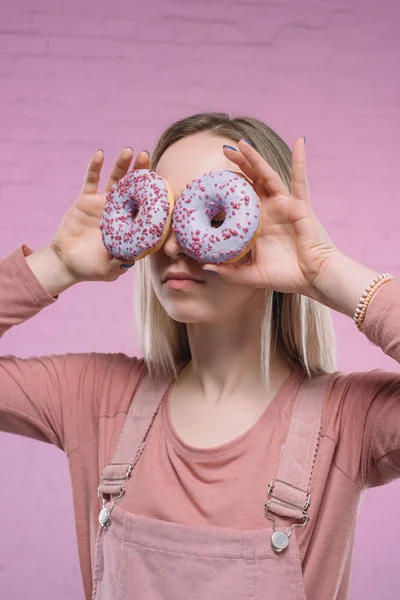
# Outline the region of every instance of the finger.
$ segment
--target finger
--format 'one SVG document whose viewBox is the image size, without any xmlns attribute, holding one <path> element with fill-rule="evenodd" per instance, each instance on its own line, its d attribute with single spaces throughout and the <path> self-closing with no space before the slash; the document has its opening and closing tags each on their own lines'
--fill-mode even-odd
<svg viewBox="0 0 400 600">
<path fill-rule="evenodd" d="M 224 144 L 223 149 L 224 153 L 229 160 L 237 165 L 250 180 L 254 183 L 257 177 L 255 172 L 241 152 L 240 150 L 234 150 L 228 146 Z"/>
<path fill-rule="evenodd" d="M 243 155 L 255 172 L 257 177 L 263 184 L 270 195 L 287 195 L 288 191 L 277 172 L 275 172 L 265 159 L 243 139 L 239 141 L 239 148 Z"/>
<path fill-rule="evenodd" d="M 295 143 L 292 156 L 292 183 L 291 192 L 293 196 L 303 200 L 309 200 L 309 195 L 306 168 L 306 154 L 304 138 L 298 138 Z"/>
<path fill-rule="evenodd" d="M 127 147 L 122 151 L 118 157 L 114 167 L 112 171 L 108 182 L 104 192 L 106 194 L 111 191 L 111 189 L 121 178 L 125 176 L 128 171 L 131 161 L 133 157 L 133 148 Z"/>
<path fill-rule="evenodd" d="M 112 257 L 111 260 L 112 267 L 117 271 L 122 273 L 127 271 L 136 264 L 134 260 L 120 259 L 119 259 L 115 257 Z"/>
<path fill-rule="evenodd" d="M 126 263 L 126 262 L 119 265 L 122 272 L 126 272 L 127 271 L 134 266 L 135 263 Z"/>
<path fill-rule="evenodd" d="M 148 151 L 140 151 L 137 156 L 133 166 L 133 170 L 144 169 L 150 169 L 150 155 Z"/>
<path fill-rule="evenodd" d="M 100 178 L 101 169 L 104 161 L 104 152 L 100 149 L 95 152 L 90 161 L 87 167 L 81 192 L 83 194 L 96 194 L 98 190 L 98 186 Z"/>
</svg>

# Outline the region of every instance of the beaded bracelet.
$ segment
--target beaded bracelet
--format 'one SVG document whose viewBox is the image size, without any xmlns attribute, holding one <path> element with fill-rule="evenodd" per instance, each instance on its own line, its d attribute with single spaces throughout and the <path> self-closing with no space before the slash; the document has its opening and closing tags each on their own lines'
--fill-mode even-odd
<svg viewBox="0 0 400 600">
<path fill-rule="evenodd" d="M 363 325 L 367 309 L 370 302 L 375 293 L 386 283 L 394 279 L 394 276 L 388 273 L 384 273 L 384 274 L 377 276 L 365 290 L 361 297 L 356 310 L 353 318 L 360 332 L 364 331 L 363 330 Z"/>
</svg>

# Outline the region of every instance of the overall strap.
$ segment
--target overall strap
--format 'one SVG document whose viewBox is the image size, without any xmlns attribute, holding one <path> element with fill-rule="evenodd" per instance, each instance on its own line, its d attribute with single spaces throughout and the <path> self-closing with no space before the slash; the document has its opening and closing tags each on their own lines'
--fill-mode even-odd
<svg viewBox="0 0 400 600">
<path fill-rule="evenodd" d="M 266 516 L 273 519 L 268 513 L 299 519 L 308 520 L 307 509 L 310 504 L 309 486 L 318 446 L 321 424 L 323 401 L 328 375 L 324 375 L 302 381 L 296 400 L 284 447 L 282 452 L 277 476 L 269 483 L 268 492 L 270 498 L 266 504 Z M 103 470 L 101 483 L 98 488 L 98 496 L 103 504 L 98 520 L 103 527 L 108 527 L 111 522 L 111 512 L 116 501 L 124 494 L 127 481 L 145 446 L 147 434 L 165 394 L 173 382 L 172 376 L 155 379 L 143 373 L 131 404 L 112 460 Z M 112 503 L 110 509 L 106 508 L 104 495 L 109 495 Z"/>
<path fill-rule="evenodd" d="M 308 379 L 304 379 L 298 392 L 285 443 L 282 451 L 277 476 L 269 483 L 268 492 L 270 497 L 265 506 L 267 517 L 273 520 L 275 526 L 275 519 L 270 513 L 302 520 L 302 524 L 296 524 L 291 527 L 306 525 L 309 517 L 307 510 L 311 503 L 310 484 L 317 453 L 321 430 L 323 404 L 330 374 L 324 374 Z"/>
<path fill-rule="evenodd" d="M 145 446 L 148 432 L 165 394 L 174 381 L 172 376 L 161 377 L 157 379 L 144 372 L 136 390 L 124 423 L 112 460 L 103 470 L 101 483 L 98 488 L 98 496 L 102 501 L 102 510 L 99 517 L 102 527 L 110 525 L 111 519 L 103 523 L 100 519 L 103 512 L 103 521 L 107 515 L 110 516 L 115 500 L 121 497 L 125 490 L 126 483 Z M 104 495 L 110 495 L 112 499 L 111 509 L 105 509 L 105 500 Z"/>
</svg>

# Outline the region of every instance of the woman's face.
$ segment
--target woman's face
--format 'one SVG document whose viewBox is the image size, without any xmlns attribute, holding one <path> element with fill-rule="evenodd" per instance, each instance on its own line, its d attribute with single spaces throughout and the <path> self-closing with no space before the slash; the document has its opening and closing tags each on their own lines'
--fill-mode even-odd
<svg viewBox="0 0 400 600">
<path fill-rule="evenodd" d="M 160 302 L 170 317 L 177 321 L 187 323 L 206 323 L 217 322 L 227 316 L 244 309 L 246 304 L 251 311 L 253 301 L 258 307 L 264 291 L 249 286 L 226 281 L 220 276 L 214 273 L 204 271 L 198 262 L 185 255 L 177 242 L 175 233 L 171 230 L 162 248 L 150 256 L 151 277 L 155 292 Z M 223 144 L 236 145 L 231 139 L 214 136 L 208 133 L 199 133 L 180 140 L 168 148 L 162 156 L 156 169 L 157 173 L 169 182 L 177 199 L 184 188 L 195 179 L 210 171 L 226 170 L 241 171 L 238 167 L 226 158 L 223 152 Z M 169 272 L 184 273 L 197 281 L 182 282 L 164 281 Z"/>
</svg>

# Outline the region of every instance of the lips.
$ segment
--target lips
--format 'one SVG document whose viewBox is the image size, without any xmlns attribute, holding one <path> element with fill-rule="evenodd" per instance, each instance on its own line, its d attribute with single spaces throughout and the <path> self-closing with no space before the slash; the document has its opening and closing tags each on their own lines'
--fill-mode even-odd
<svg viewBox="0 0 400 600">
<path fill-rule="evenodd" d="M 185 272 L 179 271 L 181 272 L 168 272 L 163 279 L 162 282 L 165 283 L 170 280 L 189 280 L 200 283 L 203 283 L 203 280 L 198 279 L 194 277 L 190 274 Z"/>
</svg>

